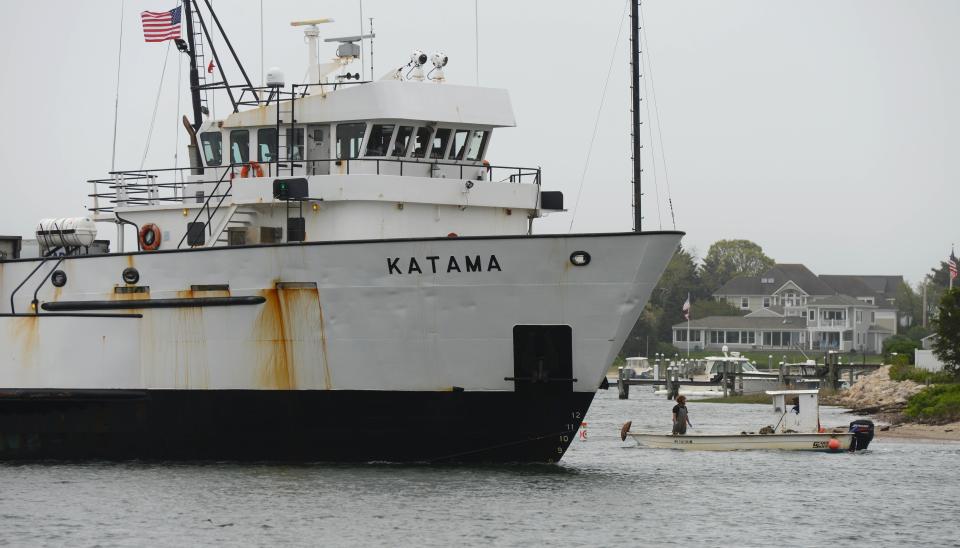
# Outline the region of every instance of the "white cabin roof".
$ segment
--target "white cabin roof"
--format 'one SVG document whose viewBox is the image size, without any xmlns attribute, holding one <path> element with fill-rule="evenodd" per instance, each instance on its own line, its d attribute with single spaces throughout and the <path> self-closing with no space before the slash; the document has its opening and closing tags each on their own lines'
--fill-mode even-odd
<svg viewBox="0 0 960 548">
<path fill-rule="evenodd" d="M 513 127 L 516 123 L 508 93 L 503 89 L 409 81 L 386 80 L 360 85 L 348 86 L 322 94 L 318 92 L 296 100 L 295 115 L 297 125 L 348 121 L 385 119 L 414 120 L 444 124 L 473 125 L 491 127 Z M 276 102 L 271 104 L 232 114 L 223 120 L 223 128 L 268 126 L 276 124 Z M 289 102 L 282 102 L 281 114 L 289 113 Z"/>
</svg>

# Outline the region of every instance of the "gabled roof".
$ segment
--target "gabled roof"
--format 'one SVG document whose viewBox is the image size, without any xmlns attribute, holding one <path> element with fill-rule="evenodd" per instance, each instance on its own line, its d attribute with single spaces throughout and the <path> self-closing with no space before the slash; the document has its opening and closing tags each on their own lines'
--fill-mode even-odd
<svg viewBox="0 0 960 548">
<path fill-rule="evenodd" d="M 876 306 L 858 300 L 852 297 L 845 295 L 831 295 L 812 298 L 807 301 L 807 306 L 852 306 L 862 308 L 877 308 Z"/>
<path fill-rule="evenodd" d="M 851 275 L 821 275 L 820 279 L 832 288 L 837 293 L 854 297 L 874 297 L 879 298 L 883 295 L 873 287 L 865 283 L 861 276 Z"/>
<path fill-rule="evenodd" d="M 690 320 L 690 329 L 750 329 L 793 330 L 806 328 L 806 318 L 793 316 L 784 318 L 776 317 L 725 316 L 713 316 L 705 318 Z M 672 327 L 676 329 L 683 329 L 687 328 L 687 322 L 681 322 Z"/>
<path fill-rule="evenodd" d="M 746 315 L 746 317 L 784 317 L 784 307 L 780 306 L 772 306 L 770 307 L 762 308 L 752 312 Z"/>
<path fill-rule="evenodd" d="M 831 295 L 836 292 L 802 264 L 776 264 L 759 276 L 743 276 L 732 279 L 714 293 L 714 295 L 772 295 L 785 284 L 791 281 L 809 295 Z"/>
</svg>

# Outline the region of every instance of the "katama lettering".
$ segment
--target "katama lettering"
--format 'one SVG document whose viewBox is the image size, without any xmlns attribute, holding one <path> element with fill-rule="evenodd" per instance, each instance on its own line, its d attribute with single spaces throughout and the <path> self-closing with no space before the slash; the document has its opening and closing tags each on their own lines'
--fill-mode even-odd
<svg viewBox="0 0 960 548">
<path fill-rule="evenodd" d="M 492 254 L 484 260 L 482 255 L 477 254 L 463 256 L 463 268 L 458 256 L 447 256 L 445 272 L 443 268 L 443 256 L 428 256 L 420 258 L 414 257 L 404 258 L 398 257 L 386 258 L 388 275 L 419 274 L 430 273 L 434 274 L 443 273 L 473 273 L 497 271 L 502 273 L 502 268 L 496 255 Z"/>
</svg>

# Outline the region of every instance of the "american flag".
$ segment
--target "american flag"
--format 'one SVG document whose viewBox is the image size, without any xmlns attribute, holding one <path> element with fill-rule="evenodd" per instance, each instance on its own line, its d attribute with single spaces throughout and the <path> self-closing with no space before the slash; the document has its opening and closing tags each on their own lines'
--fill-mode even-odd
<svg viewBox="0 0 960 548">
<path fill-rule="evenodd" d="M 683 305 L 682 310 L 685 319 L 688 320 L 690 319 L 690 315 L 691 305 L 689 293 L 687 299 Z"/>
<path fill-rule="evenodd" d="M 958 278 L 958 260 L 954 253 L 951 249 L 951 254 L 948 261 L 948 266 L 950 278 L 952 280 Z"/>
<path fill-rule="evenodd" d="M 171 10 L 164 12 L 157 12 L 145 11 L 141 13 L 145 42 L 160 42 L 180 38 L 181 34 L 181 7 L 179 6 Z"/>
</svg>

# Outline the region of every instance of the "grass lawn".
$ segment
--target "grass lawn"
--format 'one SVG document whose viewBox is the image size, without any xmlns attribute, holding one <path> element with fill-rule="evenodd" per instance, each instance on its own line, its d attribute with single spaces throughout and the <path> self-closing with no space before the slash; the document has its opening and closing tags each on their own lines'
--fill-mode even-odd
<svg viewBox="0 0 960 548">
<path fill-rule="evenodd" d="M 724 403 L 747 404 L 771 404 L 772 402 L 771 396 L 764 394 L 747 394 L 743 395 L 737 395 L 729 396 L 725 398 L 723 397 L 696 399 L 687 400 L 692 404 L 699 403 Z"/>
</svg>

